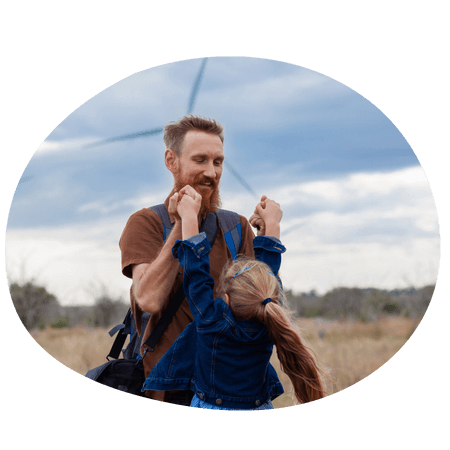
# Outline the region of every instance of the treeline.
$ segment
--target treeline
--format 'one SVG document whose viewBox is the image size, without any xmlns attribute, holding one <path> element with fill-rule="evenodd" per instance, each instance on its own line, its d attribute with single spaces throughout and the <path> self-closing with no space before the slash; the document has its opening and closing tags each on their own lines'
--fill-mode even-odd
<svg viewBox="0 0 450 450">
<path fill-rule="evenodd" d="M 10 285 L 10 293 L 15 307 L 19 317 L 27 330 L 39 328 L 43 329 L 48 326 L 54 328 L 63 328 L 82 325 L 85 326 L 95 326 L 106 327 L 122 322 L 129 307 L 129 303 L 112 297 L 106 293 L 99 296 L 95 299 L 94 305 L 90 306 L 61 306 L 55 295 L 50 293 L 43 287 L 38 285 L 31 281 L 21 284 L 15 282 Z"/>
<path fill-rule="evenodd" d="M 360 320 L 366 322 L 375 320 L 382 316 L 389 315 L 398 315 L 417 318 L 423 316 L 431 300 L 434 290 L 434 284 L 419 289 L 413 288 L 389 291 L 372 288 L 363 289 L 342 287 L 334 289 L 322 296 L 317 295 L 315 291 L 297 294 L 289 290 L 285 292 L 289 304 L 299 317 L 321 317 L 329 319 Z M 122 322 L 129 306 L 128 300 L 116 299 L 105 293 L 96 298 L 94 305 L 90 306 L 62 306 L 54 295 L 32 281 L 20 284 L 16 282 L 10 284 L 10 293 L 15 307 L 20 319 L 28 330 L 39 328 L 43 329 L 48 326 L 54 328 L 62 328 L 76 326 L 94 326 L 107 327 Z"/>
<path fill-rule="evenodd" d="M 364 322 L 373 321 L 384 315 L 398 315 L 417 318 L 422 317 L 425 313 L 431 300 L 435 286 L 429 285 L 418 289 L 412 287 L 407 289 L 383 290 L 372 288 L 350 288 L 342 287 L 334 289 L 319 297 L 314 290 L 308 293 L 295 294 L 291 291 L 285 291 L 288 302 L 299 317 L 321 317 L 331 319 L 337 319 L 360 320 Z"/>
</svg>

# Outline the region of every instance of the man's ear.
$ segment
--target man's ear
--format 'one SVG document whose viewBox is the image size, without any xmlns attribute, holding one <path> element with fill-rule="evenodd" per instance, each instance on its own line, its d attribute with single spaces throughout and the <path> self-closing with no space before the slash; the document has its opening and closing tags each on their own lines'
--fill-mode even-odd
<svg viewBox="0 0 450 450">
<path fill-rule="evenodd" d="M 174 174 L 178 172 L 178 157 L 172 149 L 167 149 L 165 152 L 165 164 L 168 170 L 172 172 Z"/>
</svg>

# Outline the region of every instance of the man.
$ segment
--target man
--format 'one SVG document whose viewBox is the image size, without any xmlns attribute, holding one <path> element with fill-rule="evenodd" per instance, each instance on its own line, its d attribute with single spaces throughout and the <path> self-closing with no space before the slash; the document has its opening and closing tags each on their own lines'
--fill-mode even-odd
<svg viewBox="0 0 450 450">
<path fill-rule="evenodd" d="M 219 184 L 223 168 L 223 127 L 216 121 L 188 115 L 177 122 L 172 122 L 164 128 L 165 156 L 165 165 L 174 176 L 174 187 L 164 202 L 173 226 L 172 231 L 164 244 L 163 227 L 159 218 L 153 210 L 145 208 L 133 214 L 127 222 L 119 243 L 122 256 L 122 273 L 132 279 L 131 296 L 131 308 L 136 321 L 138 332 L 143 334 L 142 343 L 146 340 L 170 300 L 182 282 L 182 270 L 178 262 L 172 255 L 172 248 L 176 240 L 181 238 L 181 223 L 175 209 L 169 205 L 169 198 L 176 192 L 187 194 L 194 188 L 202 197 L 202 204 L 199 215 L 199 226 L 208 213 L 216 211 L 220 205 Z M 187 300 L 185 298 L 176 314 L 159 341 L 153 352 L 147 352 L 143 362 L 146 376 L 183 330 L 193 319 Z M 220 225 L 210 253 L 211 274 L 217 284 L 222 268 L 231 257 Z M 253 257 L 254 253 L 252 245 L 254 234 L 246 218 L 240 215 L 242 242 L 240 254 Z M 146 395 L 154 399 L 176 403 L 189 404 L 189 399 L 183 397 L 184 393 L 146 391 Z M 143 311 L 151 314 L 149 323 L 145 330 L 141 330 L 142 317 Z"/>
</svg>

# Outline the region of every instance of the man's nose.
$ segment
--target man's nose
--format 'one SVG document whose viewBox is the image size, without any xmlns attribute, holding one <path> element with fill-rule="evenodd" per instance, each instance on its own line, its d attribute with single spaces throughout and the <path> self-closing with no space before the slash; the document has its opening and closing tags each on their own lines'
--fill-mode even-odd
<svg viewBox="0 0 450 450">
<path fill-rule="evenodd" d="M 216 173 L 213 162 L 209 162 L 205 168 L 204 172 L 204 176 L 214 179 L 216 178 Z"/>
</svg>

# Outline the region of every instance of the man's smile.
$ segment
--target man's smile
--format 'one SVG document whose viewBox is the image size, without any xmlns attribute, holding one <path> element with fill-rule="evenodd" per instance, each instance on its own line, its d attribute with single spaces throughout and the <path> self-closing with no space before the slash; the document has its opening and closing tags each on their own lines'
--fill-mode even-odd
<svg viewBox="0 0 450 450">
<path fill-rule="evenodd" d="M 203 177 L 195 181 L 194 185 L 203 188 L 213 189 L 216 188 L 217 184 L 213 179 Z"/>
</svg>

